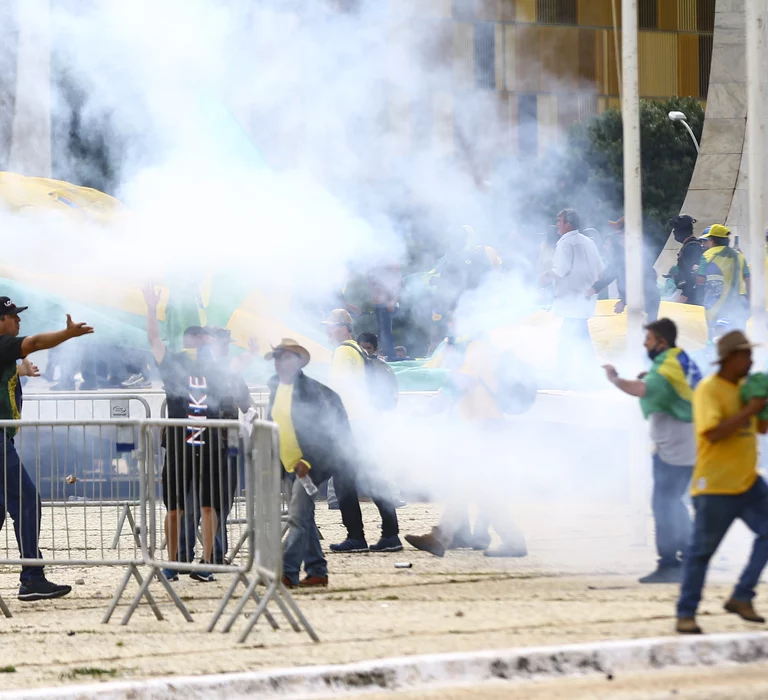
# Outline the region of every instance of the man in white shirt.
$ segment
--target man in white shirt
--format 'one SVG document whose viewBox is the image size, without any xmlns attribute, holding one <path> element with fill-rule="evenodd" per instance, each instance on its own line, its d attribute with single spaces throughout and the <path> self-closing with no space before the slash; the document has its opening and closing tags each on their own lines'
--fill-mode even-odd
<svg viewBox="0 0 768 700">
<path fill-rule="evenodd" d="M 596 295 L 587 295 L 601 276 L 604 266 L 594 241 L 580 232 L 580 218 L 578 212 L 572 209 L 565 209 L 558 214 L 557 223 L 559 238 L 552 261 L 552 268 L 546 275 L 554 284 L 554 296 L 552 312 L 563 319 L 558 350 L 558 368 L 562 378 L 569 382 L 570 378 L 583 377 L 586 369 L 597 368 L 587 321 L 595 314 Z"/>
</svg>

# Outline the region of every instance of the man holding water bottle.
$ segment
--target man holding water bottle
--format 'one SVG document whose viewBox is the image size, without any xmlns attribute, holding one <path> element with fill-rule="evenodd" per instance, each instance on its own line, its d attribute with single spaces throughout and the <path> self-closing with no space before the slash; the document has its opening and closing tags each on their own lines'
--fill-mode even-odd
<svg viewBox="0 0 768 700">
<path fill-rule="evenodd" d="M 344 499 L 343 515 L 357 506 L 356 518 L 362 521 L 353 479 L 353 441 L 348 418 L 340 397 L 329 388 L 305 375 L 302 370 L 310 361 L 310 353 L 293 339 L 285 338 L 264 357 L 275 362 L 276 375 L 267 383 L 270 390 L 268 418 L 278 425 L 280 456 L 283 467 L 293 483 L 289 508 L 289 529 L 283 554 L 284 586 L 323 587 L 328 585 L 327 563 L 323 554 L 314 515 L 315 511 L 314 497 L 318 486 L 333 476 L 340 485 L 340 500 Z M 302 562 L 307 576 L 298 581 Z"/>
</svg>

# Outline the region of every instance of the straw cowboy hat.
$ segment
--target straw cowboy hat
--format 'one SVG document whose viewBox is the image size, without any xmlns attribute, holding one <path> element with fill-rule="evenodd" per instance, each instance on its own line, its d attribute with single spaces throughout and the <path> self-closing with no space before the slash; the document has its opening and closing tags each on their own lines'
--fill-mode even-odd
<svg viewBox="0 0 768 700">
<path fill-rule="evenodd" d="M 309 351 L 307 350 L 296 341 L 290 338 L 283 338 L 277 346 L 273 346 L 271 350 L 265 356 L 265 358 L 268 362 L 272 360 L 282 352 L 290 352 L 300 357 L 302 361 L 302 368 L 308 365 L 311 359 Z"/>
</svg>

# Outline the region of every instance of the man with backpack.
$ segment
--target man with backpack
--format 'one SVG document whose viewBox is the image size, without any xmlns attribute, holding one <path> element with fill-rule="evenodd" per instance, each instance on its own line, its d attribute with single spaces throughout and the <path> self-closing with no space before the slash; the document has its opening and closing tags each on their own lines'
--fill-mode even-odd
<svg viewBox="0 0 768 700">
<path fill-rule="evenodd" d="M 381 362 L 367 354 L 354 339 L 352 332 L 353 321 L 350 314 L 342 309 L 335 309 L 324 322 L 330 342 L 334 348 L 329 377 L 329 386 L 340 395 L 355 433 L 363 433 L 374 416 L 374 409 L 381 400 L 371 387 L 378 385 L 373 373 L 383 371 L 372 364 Z M 362 522 L 357 523 L 350 513 L 346 513 L 344 504 L 350 502 L 338 490 L 340 483 L 329 485 L 329 501 L 333 498 L 334 486 L 348 535 L 344 541 L 330 546 L 331 551 L 339 553 L 402 551 L 395 505 L 390 497 L 374 493 L 373 498 L 382 519 L 382 535 L 377 543 L 369 547 L 364 536 Z M 354 526 L 350 527 L 350 522 L 355 522 Z"/>
<path fill-rule="evenodd" d="M 681 292 L 680 302 L 690 304 L 701 304 L 700 293 L 697 281 L 697 271 L 702 255 L 702 243 L 694 236 L 693 225 L 697 222 L 691 216 L 684 214 L 670 218 L 669 223 L 672 227 L 673 238 L 682 246 L 678 252 L 676 268 L 671 274 L 676 286 Z"/>
</svg>

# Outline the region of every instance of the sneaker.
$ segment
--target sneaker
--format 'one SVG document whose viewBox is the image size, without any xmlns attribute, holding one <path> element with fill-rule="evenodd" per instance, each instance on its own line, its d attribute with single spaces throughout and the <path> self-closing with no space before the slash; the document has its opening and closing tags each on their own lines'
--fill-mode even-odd
<svg viewBox="0 0 768 700">
<path fill-rule="evenodd" d="M 58 598 L 68 595 L 72 590 L 71 586 L 65 585 L 58 585 L 51 582 L 44 578 L 26 583 L 22 583 L 19 588 L 18 599 L 22 601 L 33 601 Z"/>
<path fill-rule="evenodd" d="M 680 583 L 682 578 L 682 565 L 675 566 L 660 566 L 653 572 L 639 579 L 639 583 L 644 584 Z"/>
<path fill-rule="evenodd" d="M 426 535 L 406 535 L 405 540 L 413 547 L 422 551 L 425 551 L 437 557 L 443 557 L 445 553 L 445 546 L 432 534 Z"/>
<path fill-rule="evenodd" d="M 179 580 L 179 576 L 178 571 L 168 568 L 164 568 L 166 569 L 162 569 L 162 574 L 167 581 L 171 582 L 175 582 Z"/>
<path fill-rule="evenodd" d="M 307 575 L 304 579 L 299 582 L 299 588 L 318 587 L 328 587 L 328 576 L 311 576 Z"/>
<path fill-rule="evenodd" d="M 702 630 L 696 622 L 695 617 L 678 617 L 676 624 L 676 631 L 681 634 L 702 634 Z"/>
<path fill-rule="evenodd" d="M 398 497 L 399 498 L 395 498 L 394 502 L 394 506 L 396 509 L 400 509 L 406 507 L 407 507 L 408 503 L 404 500 L 403 499 Z"/>
<path fill-rule="evenodd" d="M 397 535 L 389 537 L 383 537 L 375 544 L 370 546 L 369 550 L 373 552 L 398 552 L 403 550 L 403 546 L 399 537 Z"/>
<path fill-rule="evenodd" d="M 357 553 L 368 552 L 369 548 L 365 539 L 352 539 L 348 538 L 338 544 L 330 544 L 330 551 L 336 553 Z"/>
<path fill-rule="evenodd" d="M 744 620 L 761 624 L 766 622 L 765 618 L 756 613 L 752 604 L 750 601 L 742 601 L 731 598 L 724 605 L 724 609 L 729 613 L 736 614 Z"/>
<path fill-rule="evenodd" d="M 196 581 L 205 583 L 212 582 L 216 580 L 212 572 L 204 571 L 194 571 L 190 572 L 190 578 Z M 203 559 L 199 562 L 202 564 L 206 563 Z"/>
<path fill-rule="evenodd" d="M 494 549 L 486 549 L 484 552 L 484 556 L 494 558 L 518 558 L 527 556 L 527 549 L 524 545 L 516 547 L 509 545 L 503 545 Z"/>
</svg>

